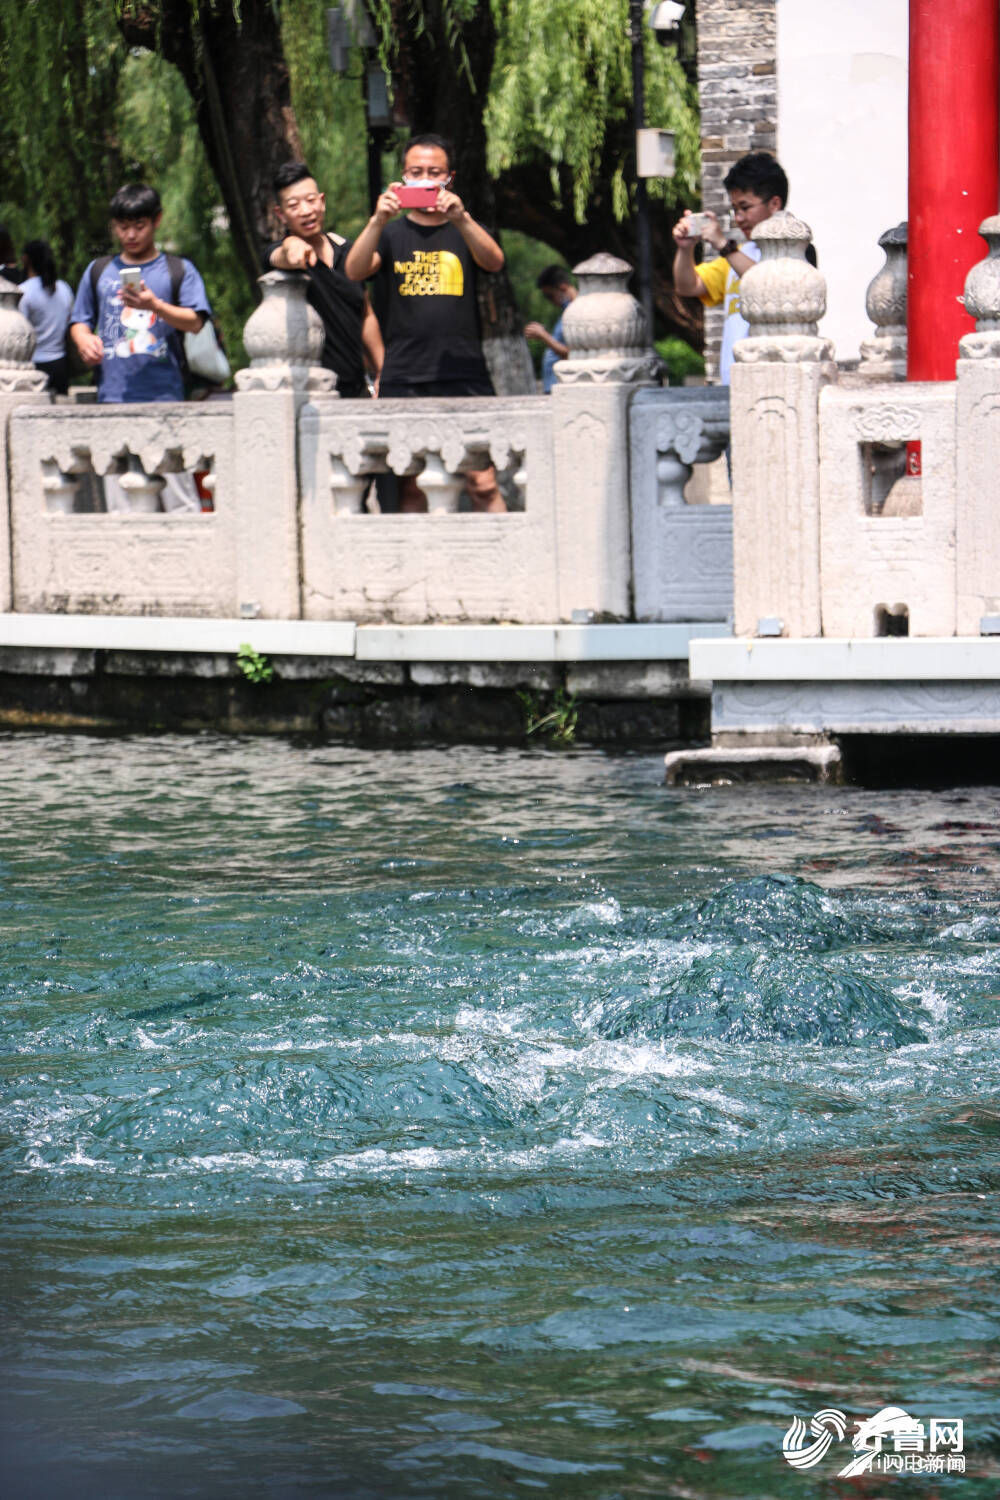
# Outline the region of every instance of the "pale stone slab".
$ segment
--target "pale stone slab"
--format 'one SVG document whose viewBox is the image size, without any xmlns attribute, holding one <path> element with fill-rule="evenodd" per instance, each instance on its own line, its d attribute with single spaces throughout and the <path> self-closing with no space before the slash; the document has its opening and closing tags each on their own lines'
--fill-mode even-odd
<svg viewBox="0 0 1000 1500">
<path fill-rule="evenodd" d="M 235 476 L 241 516 L 235 540 L 237 567 L 235 613 L 241 608 L 254 608 L 267 618 L 294 619 L 301 616 L 296 429 L 297 415 L 304 398 L 302 392 L 289 387 L 274 390 L 254 389 L 238 390 L 232 401 L 235 445 Z"/>
<path fill-rule="evenodd" d="M 557 384 L 551 393 L 557 522 L 558 608 L 548 616 L 569 620 L 575 610 L 592 610 L 595 614 L 626 620 L 631 612 L 631 557 L 627 410 L 634 387 L 622 384 Z"/>
<path fill-rule="evenodd" d="M 22 406 L 10 416 L 10 443 L 12 482 L 13 607 L 23 612 L 68 611 L 120 614 L 234 616 L 237 612 L 235 551 L 237 535 L 233 456 L 233 421 L 230 403 L 207 403 L 202 407 L 167 402 L 86 408 Z M 49 510 L 45 483 L 88 467 L 98 474 L 113 473 L 118 459 L 127 453 L 138 459 L 147 474 L 212 469 L 215 475 L 215 512 L 80 514 Z"/>
<path fill-rule="evenodd" d="M 753 635 L 761 618 L 780 618 L 786 635 L 793 637 L 821 635 L 818 403 L 821 390 L 835 376 L 835 366 L 828 360 L 790 361 L 774 360 L 734 364 L 731 383 L 731 417 L 733 484 L 734 628 L 738 635 Z M 762 341 L 750 339 L 739 350 Z"/>
<path fill-rule="evenodd" d="M 945 638 L 936 640 L 904 638 L 793 640 L 718 639 L 692 638 L 690 653 L 691 676 L 716 681 L 867 681 L 1000 680 L 1000 638 Z"/>
<path fill-rule="evenodd" d="M 824 635 L 862 637 L 876 634 L 876 609 L 905 605 L 909 613 L 909 636 L 945 636 L 955 631 L 955 383 L 916 383 L 867 391 L 826 389 L 820 400 L 820 486 L 822 573 L 821 606 Z M 904 482 L 920 494 L 920 514 L 890 514 L 891 500 L 886 502 L 886 514 L 866 514 L 864 461 L 871 444 L 901 446 L 912 439 L 921 439 L 923 478 Z"/>
<path fill-rule="evenodd" d="M 1000 733 L 1000 681 L 931 681 L 917 679 L 906 681 L 715 682 L 712 698 L 712 734 L 737 731 L 817 733 L 930 733 L 946 735 Z"/>
<path fill-rule="evenodd" d="M 732 504 L 688 504 L 684 491 L 696 462 L 710 462 L 722 452 L 729 438 L 729 390 L 724 387 L 690 389 L 643 390 L 634 397 L 630 408 L 631 489 L 634 607 L 637 619 L 664 621 L 724 621 L 731 617 L 733 606 Z"/>
<path fill-rule="evenodd" d="M 354 657 L 356 627 L 350 622 L 319 622 L 138 616 L 0 613 L 0 647 L 91 650 L 210 653 L 216 652 L 235 653 L 245 642 L 263 654 Z"/>
<path fill-rule="evenodd" d="M 405 660 L 423 662 L 490 662 L 535 661 L 542 662 L 687 660 L 689 639 L 694 635 L 729 634 L 726 626 L 693 624 L 679 625 L 419 626 L 358 626 L 356 648 L 358 660 Z"/>
<path fill-rule="evenodd" d="M 755 781 L 817 782 L 821 784 L 840 780 L 841 754 L 838 747 L 831 744 L 788 748 L 765 746 L 750 748 L 710 748 L 669 752 L 665 757 L 665 781 L 667 785 L 697 785 Z"/>
<path fill-rule="evenodd" d="M 51 399 L 47 392 L 35 390 L 5 390 L 0 387 L 0 611 L 10 610 L 12 603 L 12 543 L 11 462 L 9 448 L 9 420 L 15 408 L 29 404 L 51 410 Z"/>
<path fill-rule="evenodd" d="M 408 623 L 459 620 L 541 622 L 557 618 L 555 487 L 553 473 L 551 405 L 534 398 L 500 398 L 489 400 L 351 402 L 352 410 L 331 402 L 306 405 L 300 417 L 303 613 L 307 617 Z M 483 469 L 492 462 L 499 470 L 514 466 L 525 495 L 525 511 L 506 514 L 458 513 L 466 470 Z M 360 511 L 368 475 L 388 470 L 413 474 L 439 513 L 380 515 Z"/>
<path fill-rule="evenodd" d="M 982 359 L 960 358 L 957 368 L 957 470 L 955 523 L 956 529 L 956 631 L 961 635 L 979 635 L 982 617 L 1000 612 L 1000 358 Z M 975 348 L 973 335 L 967 343 Z"/>
</svg>

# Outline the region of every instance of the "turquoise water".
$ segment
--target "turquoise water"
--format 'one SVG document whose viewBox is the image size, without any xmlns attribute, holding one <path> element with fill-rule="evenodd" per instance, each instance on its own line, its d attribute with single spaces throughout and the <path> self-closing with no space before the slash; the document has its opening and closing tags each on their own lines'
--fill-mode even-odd
<svg viewBox="0 0 1000 1500">
<path fill-rule="evenodd" d="M 0 775 L 3 976 L 2 1223 L 5 1496 L 363 1496 L 779 1497 L 859 1494 L 832 1481 L 837 1451 L 809 1473 L 795 1473 L 780 1455 L 789 1422 L 832 1405 L 857 1422 L 886 1405 L 964 1419 L 969 1476 L 872 1482 L 862 1492 L 987 1497 L 1000 1493 L 998 1107 L 1000 1011 L 1000 796 L 990 789 L 938 794 L 802 788 L 667 791 L 659 759 L 466 750 L 375 752 L 205 738 L 5 737 Z"/>
</svg>

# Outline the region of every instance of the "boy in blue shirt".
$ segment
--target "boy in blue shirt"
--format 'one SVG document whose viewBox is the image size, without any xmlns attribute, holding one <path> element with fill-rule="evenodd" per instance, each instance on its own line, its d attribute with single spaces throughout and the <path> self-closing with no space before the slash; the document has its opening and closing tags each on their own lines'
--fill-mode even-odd
<svg viewBox="0 0 1000 1500">
<path fill-rule="evenodd" d="M 163 214 L 157 190 L 142 184 L 129 184 L 119 189 L 110 203 L 111 228 L 121 248 L 119 253 L 89 264 L 81 280 L 71 316 L 70 335 L 84 364 L 98 369 L 100 403 L 184 400 L 181 340 L 184 333 L 198 331 L 212 313 L 202 280 L 194 265 L 156 250 L 155 235 Z M 122 285 L 119 272 L 126 267 L 141 267 L 142 276 L 137 285 Z"/>
<path fill-rule="evenodd" d="M 191 262 L 156 250 L 155 235 L 163 214 L 157 190 L 143 184 L 128 184 L 119 189 L 110 202 L 111 229 L 120 246 L 119 253 L 91 262 L 83 274 L 72 309 L 69 335 L 84 364 L 98 369 L 98 402 L 123 403 L 184 400 L 182 335 L 198 331 L 212 312 L 201 277 Z M 162 508 L 169 511 L 197 511 L 202 508 L 192 475 L 166 474 L 161 495 Z M 106 475 L 103 488 L 108 511 L 128 508 L 118 476 Z M 141 269 L 141 277 L 136 284 L 123 284 L 119 273 L 130 266 Z M 129 456 L 129 468 L 142 472 L 137 458 Z"/>
</svg>

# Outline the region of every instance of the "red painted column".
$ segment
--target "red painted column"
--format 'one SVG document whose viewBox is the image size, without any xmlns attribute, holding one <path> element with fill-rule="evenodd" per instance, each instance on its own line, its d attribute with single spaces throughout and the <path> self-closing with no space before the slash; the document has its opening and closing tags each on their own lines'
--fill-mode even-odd
<svg viewBox="0 0 1000 1500">
<path fill-rule="evenodd" d="M 908 380 L 954 380 L 959 338 L 975 326 L 958 301 L 968 270 L 986 254 L 978 225 L 1000 208 L 1000 158 L 998 120 L 1000 113 L 1000 7 L 997 0 L 910 0 L 909 19 L 908 314 Z"/>
</svg>

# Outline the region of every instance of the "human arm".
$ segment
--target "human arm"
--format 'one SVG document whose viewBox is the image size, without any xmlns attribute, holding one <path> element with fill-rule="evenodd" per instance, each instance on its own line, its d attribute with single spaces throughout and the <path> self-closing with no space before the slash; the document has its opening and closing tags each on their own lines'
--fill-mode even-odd
<svg viewBox="0 0 1000 1500">
<path fill-rule="evenodd" d="M 272 268 L 284 271 L 304 271 L 317 264 L 317 253 L 308 242 L 295 235 L 289 235 L 272 250 L 269 257 L 269 263 Z"/>
<path fill-rule="evenodd" d="M 524 331 L 525 337 L 540 340 L 553 352 L 561 358 L 566 358 L 569 353 L 568 346 L 558 340 L 540 323 L 533 321 L 526 325 Z"/>
<path fill-rule="evenodd" d="M 362 323 L 361 337 L 366 367 L 376 379 L 380 376 L 384 360 L 384 344 L 379 323 L 367 295 L 365 299 L 365 309 Z"/>
<path fill-rule="evenodd" d="M 691 232 L 690 211 L 686 211 L 672 231 L 676 246 L 673 271 L 675 289 L 681 296 L 696 296 L 712 303 L 718 300 L 710 289 L 706 289 L 704 273 L 694 265 L 694 248 L 700 240 L 715 249 L 724 259 L 736 277 L 740 277 L 757 262 L 737 247 L 726 252 L 726 246 L 733 244 L 719 224 L 717 217 L 713 212 L 706 210 L 703 217 L 708 221 L 708 230 L 702 234 Z"/>
<path fill-rule="evenodd" d="M 381 262 L 378 246 L 385 225 L 402 210 L 394 189 L 402 184 L 392 183 L 378 198 L 375 211 L 350 248 L 344 264 L 344 272 L 351 280 L 362 281 L 379 270 Z"/>
<path fill-rule="evenodd" d="M 120 290 L 120 298 L 124 305 L 149 311 L 157 318 L 165 322 L 176 331 L 183 333 L 199 331 L 205 322 L 206 312 L 195 308 L 172 304 L 155 295 L 141 280 L 137 285 L 123 285 Z"/>
<path fill-rule="evenodd" d="M 85 323 L 71 323 L 69 327 L 69 334 L 73 344 L 83 363 L 88 366 L 95 366 L 101 363 L 104 353 L 102 339 Z"/>
<path fill-rule="evenodd" d="M 505 259 L 502 249 L 485 228 L 473 219 L 458 196 L 445 189 L 440 189 L 438 196 L 436 211 L 444 214 L 447 220 L 455 225 L 462 236 L 477 266 L 485 272 L 494 273 L 502 269 Z"/>
<path fill-rule="evenodd" d="M 93 330 L 97 317 L 96 297 L 93 282 L 93 261 L 85 270 L 79 285 L 71 311 L 68 331 L 71 342 L 85 365 L 93 367 L 100 364 L 103 358 L 103 342 Z"/>
</svg>

